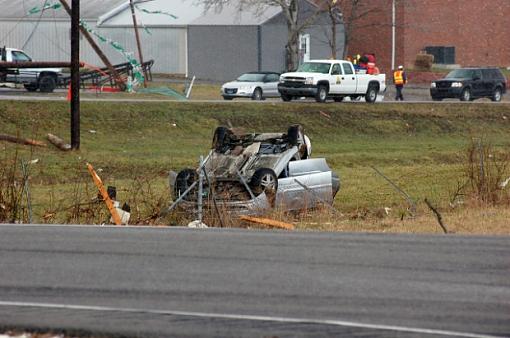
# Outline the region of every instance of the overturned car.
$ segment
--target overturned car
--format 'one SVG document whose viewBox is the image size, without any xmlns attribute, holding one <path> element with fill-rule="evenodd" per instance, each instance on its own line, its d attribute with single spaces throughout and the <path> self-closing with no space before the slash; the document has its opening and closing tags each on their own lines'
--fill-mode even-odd
<svg viewBox="0 0 510 338">
<path fill-rule="evenodd" d="M 324 158 L 311 158 L 311 144 L 301 125 L 294 125 L 288 128 L 287 133 L 237 133 L 232 129 L 225 127 L 216 128 L 213 139 L 211 151 L 198 169 L 184 169 L 178 173 L 172 172 L 170 178 L 170 186 L 175 201 L 180 201 L 181 206 L 187 208 L 196 208 L 198 202 L 203 201 L 204 207 L 211 207 L 213 202 L 229 212 L 241 215 L 261 215 L 275 208 L 286 211 L 314 208 L 321 204 L 332 204 L 335 196 L 340 188 L 340 180 L 337 174 L 332 171 Z"/>
</svg>

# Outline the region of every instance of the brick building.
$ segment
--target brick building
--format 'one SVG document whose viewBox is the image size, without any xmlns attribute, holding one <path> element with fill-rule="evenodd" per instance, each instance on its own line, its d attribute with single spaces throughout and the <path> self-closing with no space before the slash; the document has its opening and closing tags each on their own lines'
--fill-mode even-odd
<svg viewBox="0 0 510 338">
<path fill-rule="evenodd" d="M 464 66 L 491 66 L 510 67 L 510 0 L 493 0 L 489 1 L 471 0 L 396 0 L 396 65 L 402 64 L 412 68 L 417 54 L 429 47 L 428 51 L 436 54 L 436 63 L 453 64 Z M 391 67 L 392 39 L 392 0 L 371 0 L 363 3 L 359 12 L 366 13 L 361 19 L 353 21 L 348 48 L 348 54 L 375 53 L 380 68 L 387 72 Z M 349 18 L 349 9 L 344 7 L 344 17 L 347 25 Z"/>
</svg>

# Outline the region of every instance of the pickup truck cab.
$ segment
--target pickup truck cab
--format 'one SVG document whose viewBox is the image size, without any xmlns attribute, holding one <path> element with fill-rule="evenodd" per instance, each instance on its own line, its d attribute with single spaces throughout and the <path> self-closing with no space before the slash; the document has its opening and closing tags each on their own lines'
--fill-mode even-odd
<svg viewBox="0 0 510 338">
<path fill-rule="evenodd" d="M 386 78 L 385 74 L 379 74 L 375 75 L 358 73 L 351 62 L 343 60 L 312 60 L 302 64 L 296 72 L 285 73 L 281 75 L 278 90 L 281 95 L 283 101 L 289 101 L 297 97 L 314 97 L 317 102 L 325 102 L 328 98 L 332 98 L 337 102 L 341 102 L 345 97 L 349 97 L 354 100 L 364 96 L 366 102 L 373 103 L 376 101 L 378 94 L 386 90 Z"/>
<path fill-rule="evenodd" d="M 48 93 L 53 92 L 59 83 L 62 77 L 62 69 L 58 68 L 27 68 L 23 69 L 18 68 L 2 69 L 0 67 L 0 83 L 8 83 L 23 84 L 28 91 L 37 91 L 38 89 L 42 92 Z M 23 51 L 18 49 L 10 48 L 0 48 L 1 61 L 6 62 L 32 62 L 32 58 Z"/>
</svg>

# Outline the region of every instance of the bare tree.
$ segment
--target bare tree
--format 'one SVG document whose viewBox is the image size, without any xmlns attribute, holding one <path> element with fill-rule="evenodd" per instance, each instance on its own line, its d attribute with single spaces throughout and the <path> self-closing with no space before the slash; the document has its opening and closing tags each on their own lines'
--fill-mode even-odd
<svg viewBox="0 0 510 338">
<path fill-rule="evenodd" d="M 288 34 L 286 48 L 286 61 L 288 70 L 294 70 L 299 65 L 299 37 L 302 31 L 314 23 L 322 11 L 316 2 L 307 0 L 199 0 L 197 1 L 205 5 L 207 9 L 215 8 L 221 10 L 222 6 L 229 5 L 236 6 L 239 11 L 249 9 L 257 11 L 260 15 L 269 6 L 278 6 L 281 8 L 287 24 Z M 307 2 L 314 10 L 307 13 L 304 18 L 299 17 L 302 12 L 300 7 Z"/>
</svg>

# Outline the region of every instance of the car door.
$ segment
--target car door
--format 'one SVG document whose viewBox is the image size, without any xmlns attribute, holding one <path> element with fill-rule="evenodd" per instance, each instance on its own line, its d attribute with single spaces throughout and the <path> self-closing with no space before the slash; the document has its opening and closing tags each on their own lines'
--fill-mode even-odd
<svg viewBox="0 0 510 338">
<path fill-rule="evenodd" d="M 329 92 L 333 94 L 339 94 L 341 91 L 342 80 L 341 79 L 343 74 L 342 72 L 341 65 L 338 63 L 334 63 L 331 68 L 329 81 L 330 87 Z"/>
<path fill-rule="evenodd" d="M 34 70 L 27 68 L 21 68 L 17 70 L 18 75 L 8 75 L 7 78 L 10 81 L 28 81 L 37 79 L 37 74 L 36 70 Z M 30 62 L 33 60 L 29 56 L 24 53 L 20 51 L 12 51 L 11 54 L 12 58 L 12 62 Z"/>
<path fill-rule="evenodd" d="M 279 78 L 279 74 L 273 73 L 272 73 L 265 75 L 263 87 L 264 96 L 267 97 L 274 97 L 279 96 L 278 88 Z"/>
<path fill-rule="evenodd" d="M 356 76 L 353 68 L 351 64 L 347 62 L 343 62 L 342 64 L 343 76 L 341 76 L 341 78 L 340 93 L 345 94 L 354 94 L 356 93 L 357 83 Z"/>
<path fill-rule="evenodd" d="M 472 77 L 471 75 L 472 81 L 472 85 L 471 83 L 472 91 L 472 95 L 475 97 L 479 97 L 485 95 L 485 85 L 482 77 L 482 73 L 480 69 L 476 69 L 472 71 Z"/>
</svg>

